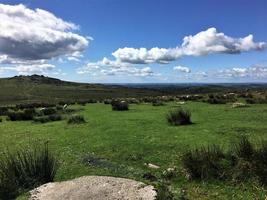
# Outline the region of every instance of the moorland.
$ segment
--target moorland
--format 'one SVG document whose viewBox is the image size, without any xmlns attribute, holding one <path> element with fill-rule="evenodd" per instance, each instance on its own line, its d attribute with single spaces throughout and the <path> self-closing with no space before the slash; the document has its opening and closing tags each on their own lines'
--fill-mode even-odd
<svg viewBox="0 0 267 200">
<path fill-rule="evenodd" d="M 155 186 L 158 192 L 158 199 L 264 199 L 267 191 L 266 187 L 267 147 L 266 139 L 267 99 L 266 85 L 222 85 L 170 86 L 166 88 L 158 87 L 127 87 L 127 86 L 72 83 L 35 75 L 0 79 L 0 121 L 1 155 L 0 186 L 3 186 L 5 174 L 2 166 L 8 166 L 5 161 L 5 152 L 12 156 L 17 151 L 23 152 L 25 148 L 30 149 L 45 143 L 53 153 L 57 167 L 52 181 L 68 180 L 85 175 L 103 175 L 129 178 L 142 181 Z M 27 199 L 29 190 L 42 182 L 35 181 L 27 186 L 18 185 L 18 189 L 12 198 Z M 179 123 L 187 117 L 190 123 Z M 0 189 L 1 198 L 8 189 L 4 191 Z"/>
</svg>

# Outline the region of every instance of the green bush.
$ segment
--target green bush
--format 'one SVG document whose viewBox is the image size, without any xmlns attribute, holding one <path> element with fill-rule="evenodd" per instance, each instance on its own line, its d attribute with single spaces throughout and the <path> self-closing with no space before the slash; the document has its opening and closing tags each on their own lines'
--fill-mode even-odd
<svg viewBox="0 0 267 200">
<path fill-rule="evenodd" d="M 191 113 L 189 111 L 181 109 L 180 107 L 179 109 L 173 110 L 175 111 L 170 111 L 166 118 L 169 123 L 169 124 L 174 125 L 185 125 L 192 124 L 191 119 Z"/>
<path fill-rule="evenodd" d="M 113 110 L 120 111 L 125 111 L 129 110 L 129 106 L 127 102 L 123 101 L 113 101 L 112 103 L 111 101 L 112 108 Z"/>
<path fill-rule="evenodd" d="M 19 193 L 29 189 L 31 189 L 45 183 L 53 181 L 56 172 L 58 168 L 58 163 L 56 157 L 50 152 L 48 148 L 48 144 L 47 143 L 40 147 L 20 149 L 12 153 L 8 152 L 4 152 L 0 159 L 0 199 L 14 199 Z"/>
<path fill-rule="evenodd" d="M 71 116 L 68 120 L 68 124 L 79 124 L 86 123 L 86 122 L 83 116 L 79 115 L 75 115 Z"/>
</svg>

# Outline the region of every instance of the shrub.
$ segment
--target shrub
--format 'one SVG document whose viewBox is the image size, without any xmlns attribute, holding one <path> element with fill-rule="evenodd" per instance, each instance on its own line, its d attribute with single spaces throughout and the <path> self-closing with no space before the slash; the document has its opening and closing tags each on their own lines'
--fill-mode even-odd
<svg viewBox="0 0 267 200">
<path fill-rule="evenodd" d="M 50 115 L 48 116 L 50 121 L 58 121 L 62 120 L 62 116 L 57 114 L 52 114 L 54 115 Z"/>
<path fill-rule="evenodd" d="M 0 199 L 14 199 L 18 194 L 24 190 L 31 189 L 45 183 L 53 181 L 56 172 L 58 168 L 58 164 L 55 156 L 50 152 L 48 148 L 48 144 L 47 143 L 40 147 L 35 147 L 31 149 L 20 149 L 12 153 L 8 152 L 4 152 L 0 159 Z"/>
<path fill-rule="evenodd" d="M 207 99 L 207 102 L 211 104 L 226 104 L 227 103 L 225 99 L 215 98 L 211 98 Z"/>
<path fill-rule="evenodd" d="M 8 111 L 8 107 L 0 107 L 0 117 L 2 115 L 6 115 Z"/>
<path fill-rule="evenodd" d="M 129 110 L 129 107 L 127 102 L 123 101 L 113 101 L 112 103 L 111 101 L 112 108 L 113 110 L 120 111 L 124 111 Z"/>
<path fill-rule="evenodd" d="M 249 104 L 266 104 L 267 103 L 267 99 L 265 98 L 250 98 L 246 99 L 246 102 Z"/>
<path fill-rule="evenodd" d="M 197 149 L 189 151 L 183 155 L 182 160 L 183 166 L 191 179 L 202 179 L 217 178 L 219 179 L 224 178 L 225 173 L 224 172 L 224 165 L 227 165 L 227 161 L 225 156 L 220 147 L 213 145 L 212 146 L 204 147 L 199 148 L 201 149 Z"/>
<path fill-rule="evenodd" d="M 2 118 L 0 118 L 0 124 L 2 122 Z"/>
<path fill-rule="evenodd" d="M 85 123 L 86 122 L 83 116 L 79 115 L 75 115 L 71 116 L 68 120 L 68 124 L 78 124 Z"/>
<path fill-rule="evenodd" d="M 34 102 L 36 103 L 29 103 L 21 104 L 17 104 L 16 107 L 18 109 L 28 109 L 33 108 L 48 107 L 55 107 L 55 104 L 45 103 L 40 103 Z"/>
<path fill-rule="evenodd" d="M 36 113 L 35 109 L 33 108 L 28 108 L 30 109 L 26 109 L 22 111 L 16 111 L 18 112 L 12 111 L 7 113 L 8 118 L 12 121 L 30 120 L 33 120 L 34 116 Z"/>
<path fill-rule="evenodd" d="M 90 99 L 86 102 L 89 103 L 97 103 L 97 100 L 93 99 Z"/>
<path fill-rule="evenodd" d="M 108 99 L 106 99 L 102 102 L 104 102 L 104 104 L 111 104 L 112 100 Z"/>
<path fill-rule="evenodd" d="M 62 116 L 57 114 L 55 114 L 53 115 L 43 116 L 39 117 L 35 117 L 34 120 L 36 122 L 45 123 L 53 121 L 58 121 L 62 120 Z"/>
<path fill-rule="evenodd" d="M 57 110 L 58 109 L 52 108 L 44 108 L 41 110 L 44 115 L 49 115 L 56 114 Z"/>
<path fill-rule="evenodd" d="M 192 124 L 191 119 L 191 115 L 189 111 L 184 110 L 180 108 L 179 109 L 172 111 L 171 110 L 167 116 L 167 121 L 172 125 L 185 125 Z"/>
<path fill-rule="evenodd" d="M 56 108 L 57 111 L 62 111 L 63 110 L 63 106 L 57 105 Z"/>
<path fill-rule="evenodd" d="M 165 104 L 161 101 L 153 101 L 152 104 L 154 106 L 163 106 Z"/>
</svg>

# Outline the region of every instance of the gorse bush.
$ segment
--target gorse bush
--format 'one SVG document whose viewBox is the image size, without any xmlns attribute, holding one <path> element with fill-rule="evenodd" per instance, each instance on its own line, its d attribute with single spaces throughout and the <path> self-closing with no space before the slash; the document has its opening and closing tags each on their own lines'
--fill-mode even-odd
<svg viewBox="0 0 267 200">
<path fill-rule="evenodd" d="M 129 110 L 129 106 L 127 102 L 123 101 L 113 101 L 111 102 L 112 108 L 113 110 L 120 111 L 124 111 Z"/>
<path fill-rule="evenodd" d="M 19 193 L 29 189 L 31 189 L 40 185 L 48 182 L 52 182 L 56 173 L 58 166 L 57 158 L 49 151 L 48 144 L 46 143 L 40 147 L 36 147 L 29 149 L 20 149 L 12 153 L 8 152 L 4 152 L 0 159 L 0 199 L 14 199 Z"/>
<path fill-rule="evenodd" d="M 79 124 L 86 123 L 86 122 L 83 116 L 81 115 L 75 115 L 71 116 L 68 120 L 68 124 Z"/>
<path fill-rule="evenodd" d="M 184 110 L 181 108 L 174 110 L 169 112 L 166 117 L 168 122 L 170 123 L 168 124 L 175 125 L 185 125 L 192 124 L 191 119 L 191 113 L 189 111 L 185 110 Z"/>
</svg>

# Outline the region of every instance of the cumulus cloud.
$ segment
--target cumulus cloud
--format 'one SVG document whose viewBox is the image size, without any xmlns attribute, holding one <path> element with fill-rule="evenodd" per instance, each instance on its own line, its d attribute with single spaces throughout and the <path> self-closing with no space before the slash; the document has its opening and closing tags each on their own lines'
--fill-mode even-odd
<svg viewBox="0 0 267 200">
<path fill-rule="evenodd" d="M 267 78 L 267 68 L 266 66 L 258 65 L 254 65 L 250 67 L 236 67 L 227 69 L 219 70 L 216 74 L 217 77 L 224 78 L 245 78 L 260 79 Z"/>
<path fill-rule="evenodd" d="M 173 67 L 173 70 L 185 73 L 191 73 L 191 69 L 187 67 L 181 66 L 177 66 Z"/>
<path fill-rule="evenodd" d="M 27 60 L 34 60 L 49 59 L 65 55 L 70 55 L 76 52 L 82 52 L 87 47 L 89 42 L 86 38 L 70 31 L 78 30 L 78 26 L 72 23 L 64 21 L 47 11 L 40 9 L 32 10 L 21 4 L 17 5 L 10 5 L 0 4 L 0 54 L 10 59 Z"/>
<path fill-rule="evenodd" d="M 106 58 L 103 58 L 103 59 L 97 62 L 89 62 L 84 66 L 80 68 L 77 69 L 77 73 L 80 74 L 89 74 L 93 76 L 102 76 L 100 75 L 109 76 L 121 75 L 138 76 L 144 77 L 149 76 L 153 76 L 154 74 L 150 67 L 139 68 L 135 67 L 131 64 L 118 61 L 119 60 L 112 61 Z"/>
<path fill-rule="evenodd" d="M 183 56 L 201 56 L 205 55 L 218 53 L 233 54 L 237 54 L 243 52 L 254 50 L 262 50 L 266 46 L 264 42 L 254 42 L 251 34 L 245 37 L 241 38 L 234 38 L 226 35 L 217 31 L 216 28 L 210 28 L 193 35 L 185 36 L 181 45 L 174 48 L 161 48 L 155 47 L 150 49 L 142 48 L 137 49 L 128 47 L 120 48 L 111 54 L 119 61 L 124 62 L 135 64 L 160 63 L 164 64 L 177 59 Z"/>
<path fill-rule="evenodd" d="M 34 74 L 45 74 L 49 71 L 52 71 L 55 67 L 54 65 L 50 64 L 35 64 L 31 65 L 22 65 L 7 67 L 1 67 L 0 69 L 3 71 L 15 71 L 19 74 L 21 75 Z"/>
</svg>

